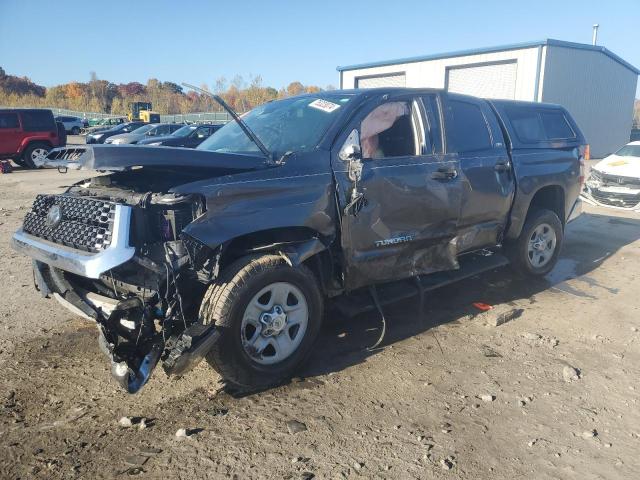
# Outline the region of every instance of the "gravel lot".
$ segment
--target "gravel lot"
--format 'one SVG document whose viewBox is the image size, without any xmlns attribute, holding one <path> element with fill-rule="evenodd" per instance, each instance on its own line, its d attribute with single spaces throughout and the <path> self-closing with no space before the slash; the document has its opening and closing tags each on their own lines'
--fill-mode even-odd
<svg viewBox="0 0 640 480">
<path fill-rule="evenodd" d="M 280 388 L 238 398 L 221 391 L 215 372 L 204 363 L 183 379 L 168 379 L 159 368 L 146 387 L 134 397 L 122 393 L 111 379 L 107 362 L 97 347 L 95 326 L 74 316 L 52 300 L 42 299 L 32 286 L 30 260 L 11 251 L 9 241 L 37 192 L 54 192 L 84 176 L 78 172 L 18 171 L 0 177 L 0 277 L 3 283 L 0 314 L 0 478 L 107 478 L 134 475 L 144 478 L 334 478 L 597 479 L 638 478 L 640 441 L 640 318 L 637 297 L 640 285 L 640 219 L 637 215 L 591 207 L 568 228 L 563 255 L 556 269 L 544 280 L 516 279 L 506 268 L 430 293 L 422 319 L 413 301 L 388 309 L 389 331 L 384 348 L 372 353 L 365 349 L 376 340 L 381 322 L 375 313 L 348 320 L 331 315 L 326 318 L 322 336 L 300 378 Z M 522 316 L 498 327 L 491 325 L 496 312 L 522 308 Z M 471 303 L 481 301 L 497 307 L 486 314 L 477 314 Z M 122 416 L 131 419 L 131 427 L 119 424 Z M 177 430 L 186 428 L 186 437 L 176 437 Z"/>
</svg>

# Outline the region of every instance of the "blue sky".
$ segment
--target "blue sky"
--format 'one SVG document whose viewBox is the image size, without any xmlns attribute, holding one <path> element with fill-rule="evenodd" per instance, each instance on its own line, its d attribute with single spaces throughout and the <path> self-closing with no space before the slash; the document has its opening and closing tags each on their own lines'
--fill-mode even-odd
<svg viewBox="0 0 640 480">
<path fill-rule="evenodd" d="M 341 1 L 327 0 L 320 2 L 287 1 L 121 0 L 100 1 L 76 0 L 0 0 L 0 65 L 9 73 L 28 76 L 35 82 L 49 86 L 74 80 L 87 81 L 92 70 L 101 78 L 116 82 L 145 81 L 151 76 L 166 81 L 213 84 L 218 77 L 261 75 L 264 84 L 279 88 L 294 80 L 321 86 L 338 83 L 336 66 L 363 62 L 552 38 L 590 44 L 592 23 L 600 23 L 599 42 L 640 69 L 640 50 L 638 42 L 640 0 L 492 1 L 401 1 Z"/>
</svg>

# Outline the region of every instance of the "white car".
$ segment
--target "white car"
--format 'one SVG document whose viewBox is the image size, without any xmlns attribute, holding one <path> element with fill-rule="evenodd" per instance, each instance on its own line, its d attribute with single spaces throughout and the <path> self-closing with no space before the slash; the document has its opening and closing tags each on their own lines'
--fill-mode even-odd
<svg viewBox="0 0 640 480">
<path fill-rule="evenodd" d="M 84 121 L 82 118 L 71 116 L 58 116 L 54 118 L 57 122 L 61 122 L 64 126 L 67 133 L 74 135 L 79 135 L 84 127 Z"/>
<path fill-rule="evenodd" d="M 640 211 L 640 140 L 629 143 L 613 154 L 608 156 L 593 167 L 583 190 L 583 196 L 589 203 Z"/>
</svg>

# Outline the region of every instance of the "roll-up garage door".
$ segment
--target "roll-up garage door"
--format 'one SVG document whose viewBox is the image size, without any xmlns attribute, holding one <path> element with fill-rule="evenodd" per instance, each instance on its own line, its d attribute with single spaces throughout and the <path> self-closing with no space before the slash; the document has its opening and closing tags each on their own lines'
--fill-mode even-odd
<svg viewBox="0 0 640 480">
<path fill-rule="evenodd" d="M 406 87 L 406 77 L 405 73 L 393 73 L 393 74 L 362 77 L 356 77 L 356 88 L 368 88 L 391 87 Z"/>
<path fill-rule="evenodd" d="M 509 62 L 503 62 L 479 65 L 447 67 L 447 89 L 451 92 L 471 95 L 484 98 L 505 99 L 515 99 L 515 93 L 517 69 L 517 61 L 511 61 Z"/>
</svg>

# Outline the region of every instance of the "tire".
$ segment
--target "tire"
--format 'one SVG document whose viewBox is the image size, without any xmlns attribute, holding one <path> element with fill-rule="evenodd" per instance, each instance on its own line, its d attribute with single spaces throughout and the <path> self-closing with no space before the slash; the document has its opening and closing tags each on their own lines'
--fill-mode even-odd
<svg viewBox="0 0 640 480">
<path fill-rule="evenodd" d="M 537 209 L 530 212 L 519 236 L 506 250 L 510 258 L 512 266 L 517 272 L 534 276 L 543 276 L 550 272 L 557 262 L 563 242 L 563 226 L 557 215 L 552 211 L 544 209 Z"/>
<path fill-rule="evenodd" d="M 223 378 L 227 385 L 243 388 L 260 389 L 280 384 L 290 378 L 296 369 L 308 356 L 320 330 L 323 316 L 323 300 L 314 274 L 305 266 L 291 267 L 281 256 L 275 255 L 243 257 L 228 267 L 214 284 L 207 290 L 200 308 L 200 319 L 204 324 L 215 323 L 222 334 L 207 355 L 207 361 Z M 265 315 L 274 320 L 272 324 L 264 323 Z M 276 309 L 281 305 L 285 315 Z M 302 320 L 306 310 L 306 325 Z"/>
<path fill-rule="evenodd" d="M 49 152 L 52 147 L 46 143 L 34 142 L 36 143 L 29 144 L 27 148 L 24 150 L 22 158 L 23 163 L 26 168 L 33 169 L 37 168 L 34 162 L 34 158 L 39 154 L 45 154 Z"/>
<path fill-rule="evenodd" d="M 79 135 L 81 130 L 79 127 L 75 126 L 71 129 L 71 134 L 74 135 Z"/>
</svg>

